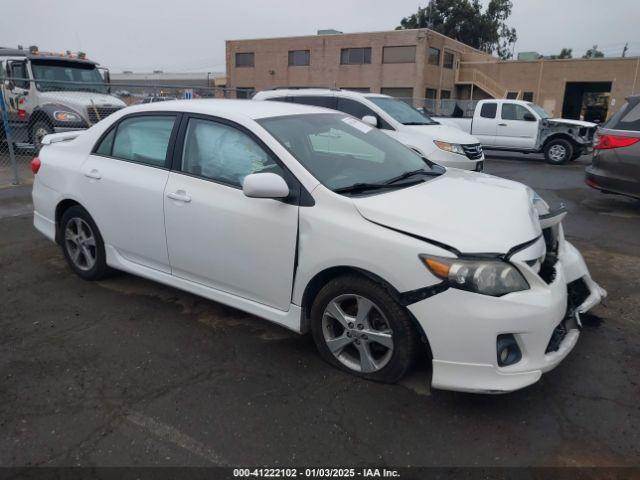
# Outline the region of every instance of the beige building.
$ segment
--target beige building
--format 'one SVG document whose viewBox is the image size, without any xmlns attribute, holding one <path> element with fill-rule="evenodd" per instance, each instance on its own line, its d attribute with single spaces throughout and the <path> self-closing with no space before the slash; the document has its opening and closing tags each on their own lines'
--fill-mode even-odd
<svg viewBox="0 0 640 480">
<path fill-rule="evenodd" d="M 398 97 L 413 98 L 416 105 L 424 104 L 439 111 L 442 105 L 454 103 L 450 99 L 460 100 L 509 97 L 534 101 L 547 109 L 552 115 L 572 118 L 605 119 L 628 95 L 637 92 L 640 58 L 623 58 L 552 60 L 517 60 L 503 61 L 428 29 L 343 34 L 338 32 L 311 36 L 226 41 L 227 87 L 239 89 L 239 96 L 247 95 L 249 91 L 281 87 L 321 87 L 342 88 L 384 93 Z"/>
</svg>

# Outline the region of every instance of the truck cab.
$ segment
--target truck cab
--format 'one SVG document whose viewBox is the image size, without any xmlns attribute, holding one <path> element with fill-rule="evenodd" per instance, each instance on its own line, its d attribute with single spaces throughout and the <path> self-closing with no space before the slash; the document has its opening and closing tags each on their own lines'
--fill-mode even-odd
<svg viewBox="0 0 640 480">
<path fill-rule="evenodd" d="M 108 83 L 108 70 L 99 67 L 97 63 L 86 58 L 84 54 L 59 54 L 40 52 L 33 47 L 29 50 L 0 48 L 0 92 L 4 105 L 2 110 L 6 113 L 8 126 L 12 141 L 16 144 L 32 144 L 36 150 L 40 149 L 42 138 L 47 134 L 88 128 L 112 113 L 126 106 L 120 99 L 110 95 Z M 0 135 L 4 139 L 7 135 L 4 125 L 0 130 Z"/>
<path fill-rule="evenodd" d="M 440 122 L 457 127 L 478 138 L 484 149 L 532 153 L 543 153 L 548 163 L 555 164 L 563 164 L 591 151 L 596 124 L 577 120 L 553 118 L 540 106 L 531 102 L 506 99 L 491 99 L 478 102 L 472 118 L 437 118 Z"/>
</svg>

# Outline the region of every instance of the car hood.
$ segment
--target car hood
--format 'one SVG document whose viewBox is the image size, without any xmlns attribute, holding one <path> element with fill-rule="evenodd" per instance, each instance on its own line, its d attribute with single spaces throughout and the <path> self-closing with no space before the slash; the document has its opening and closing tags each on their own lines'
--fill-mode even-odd
<svg viewBox="0 0 640 480">
<path fill-rule="evenodd" d="M 594 128 L 598 125 L 597 124 L 590 122 L 583 121 L 570 119 L 556 118 L 550 118 L 547 122 L 577 126 L 581 127 Z"/>
<path fill-rule="evenodd" d="M 374 223 L 450 246 L 463 253 L 506 253 L 513 247 L 534 239 L 541 234 L 539 219 L 532 203 L 533 192 L 525 185 L 491 176 L 449 168 L 445 174 L 411 187 L 364 197 L 356 197 L 352 199 L 361 215 Z"/>
<path fill-rule="evenodd" d="M 478 144 L 479 142 L 477 138 L 455 127 L 441 124 L 437 125 L 413 125 L 405 126 L 402 128 L 408 132 L 417 133 L 426 136 L 431 137 L 430 140 L 437 140 L 451 143 L 462 144 Z"/>
<path fill-rule="evenodd" d="M 45 92 L 41 94 L 41 99 L 49 103 L 60 104 L 66 106 L 86 117 L 86 108 L 94 105 L 97 107 L 117 107 L 122 108 L 126 106 L 124 102 L 114 96 L 93 92 L 71 91 L 57 91 L 53 92 Z"/>
</svg>

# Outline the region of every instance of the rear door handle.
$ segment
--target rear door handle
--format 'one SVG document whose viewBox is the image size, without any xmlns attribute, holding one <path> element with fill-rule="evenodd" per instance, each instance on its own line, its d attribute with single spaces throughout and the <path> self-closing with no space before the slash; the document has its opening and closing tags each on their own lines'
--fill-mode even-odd
<svg viewBox="0 0 640 480">
<path fill-rule="evenodd" d="M 101 175 L 97 169 L 93 169 L 88 172 L 85 173 L 85 176 L 89 178 L 97 180 L 101 179 Z"/>
<path fill-rule="evenodd" d="M 182 202 L 187 203 L 191 202 L 191 198 L 186 192 L 182 190 L 175 191 L 177 192 L 167 194 L 167 197 L 173 200 Z"/>
</svg>

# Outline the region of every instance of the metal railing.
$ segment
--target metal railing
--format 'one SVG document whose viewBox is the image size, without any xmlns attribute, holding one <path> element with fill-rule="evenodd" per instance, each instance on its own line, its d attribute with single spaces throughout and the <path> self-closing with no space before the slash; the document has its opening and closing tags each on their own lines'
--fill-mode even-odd
<svg viewBox="0 0 640 480">
<path fill-rule="evenodd" d="M 484 90 L 495 98 L 505 98 L 507 94 L 507 89 L 489 76 L 477 69 L 461 67 L 456 70 L 456 83 L 461 84 L 473 84 Z"/>
<path fill-rule="evenodd" d="M 126 83 L 120 82 L 109 84 L 101 83 L 71 82 L 55 80 L 34 80 L 19 78 L 2 78 L 0 82 L 0 187 L 30 182 L 33 178 L 30 168 L 30 162 L 37 153 L 40 141 L 45 134 L 71 130 L 86 129 L 118 110 L 127 106 L 145 103 L 152 103 L 176 99 L 217 98 L 251 98 L 253 90 L 205 86 L 184 85 L 169 83 Z"/>
</svg>

